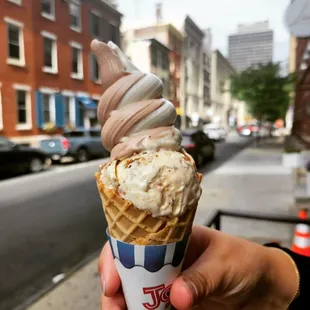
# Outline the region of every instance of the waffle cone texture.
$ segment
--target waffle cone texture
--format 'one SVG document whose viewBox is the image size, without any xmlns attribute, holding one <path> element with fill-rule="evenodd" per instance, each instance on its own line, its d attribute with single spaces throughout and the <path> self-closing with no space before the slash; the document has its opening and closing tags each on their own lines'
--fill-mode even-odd
<svg viewBox="0 0 310 310">
<path fill-rule="evenodd" d="M 101 198 L 104 211 L 109 227 L 109 232 L 112 237 L 118 240 L 128 243 L 140 245 L 160 245 L 182 241 L 186 235 L 190 234 L 197 207 L 197 205 L 193 207 L 180 217 L 171 218 L 167 217 L 163 217 L 153 218 L 150 212 L 141 210 L 137 208 L 130 202 L 122 198 L 118 193 L 116 189 L 109 189 L 100 181 L 100 174 L 99 172 L 95 175 L 99 193 Z M 197 176 L 200 182 L 201 181 L 202 175 L 197 172 Z"/>
</svg>

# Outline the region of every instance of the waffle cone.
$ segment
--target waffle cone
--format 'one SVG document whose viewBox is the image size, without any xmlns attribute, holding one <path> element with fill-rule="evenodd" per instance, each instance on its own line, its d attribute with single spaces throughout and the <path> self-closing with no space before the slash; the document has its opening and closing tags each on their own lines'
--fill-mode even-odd
<svg viewBox="0 0 310 310">
<path fill-rule="evenodd" d="M 137 208 L 130 202 L 122 198 L 115 189 L 110 189 L 104 186 L 100 179 L 100 173 L 96 173 L 96 178 L 98 190 L 101 198 L 103 207 L 109 228 L 109 232 L 112 237 L 116 239 L 127 243 L 143 245 L 159 245 L 177 242 L 183 240 L 184 237 L 191 232 L 193 222 L 197 207 L 195 206 L 179 217 L 172 218 L 166 217 L 153 218 L 150 212 L 140 210 Z M 200 181 L 201 179 L 201 174 L 197 174 Z"/>
</svg>

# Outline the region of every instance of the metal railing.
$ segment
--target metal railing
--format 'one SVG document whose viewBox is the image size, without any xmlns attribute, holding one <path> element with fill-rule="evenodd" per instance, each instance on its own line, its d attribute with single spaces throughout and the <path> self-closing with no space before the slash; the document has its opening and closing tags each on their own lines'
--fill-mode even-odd
<svg viewBox="0 0 310 310">
<path fill-rule="evenodd" d="M 221 217 L 223 216 L 236 218 L 256 220 L 262 221 L 282 223 L 293 224 L 306 224 L 310 225 L 310 219 L 302 220 L 295 216 L 278 215 L 274 214 L 258 213 L 254 213 L 242 211 L 222 210 L 216 210 L 211 216 L 204 224 L 204 226 L 209 227 L 215 226 L 214 229 L 221 230 Z"/>
</svg>

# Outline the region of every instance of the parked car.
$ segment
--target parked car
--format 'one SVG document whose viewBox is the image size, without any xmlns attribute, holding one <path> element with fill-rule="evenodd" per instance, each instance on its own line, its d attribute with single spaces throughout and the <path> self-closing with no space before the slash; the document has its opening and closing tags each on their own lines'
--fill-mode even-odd
<svg viewBox="0 0 310 310">
<path fill-rule="evenodd" d="M 197 167 L 202 167 L 201 166 L 208 161 L 212 161 L 215 157 L 215 144 L 203 131 L 195 129 L 190 129 L 182 131 L 183 138 L 182 142 L 182 146 L 194 159 L 196 163 Z"/>
<path fill-rule="evenodd" d="M 60 137 L 41 140 L 40 145 L 42 150 L 44 150 L 51 158 L 54 162 L 58 162 L 64 157 L 72 157 L 78 162 L 85 162 L 94 157 L 108 157 L 109 153 L 103 146 L 101 140 L 101 133 L 100 129 L 90 129 L 86 130 L 67 131 Z"/>
<path fill-rule="evenodd" d="M 225 141 L 227 137 L 227 132 L 224 127 L 223 127 L 219 124 L 213 123 L 208 124 L 204 125 L 203 130 L 206 135 L 212 140 L 217 141 Z"/>
<path fill-rule="evenodd" d="M 259 126 L 255 124 L 245 124 L 247 125 L 238 126 L 237 128 L 239 135 L 244 136 L 251 136 L 257 134 L 259 131 Z"/>
<path fill-rule="evenodd" d="M 269 135 L 269 130 L 266 126 L 255 124 L 245 124 L 247 125 L 240 126 L 237 128 L 239 135 L 244 136 L 256 136 L 265 137 Z"/>
<path fill-rule="evenodd" d="M 41 150 L 16 144 L 9 140 L 5 138 L 0 136 L 0 172 L 1 176 L 5 174 L 14 174 L 24 172 L 30 172 L 34 173 L 39 172 L 45 168 L 50 160 L 48 155 L 41 151 Z"/>
</svg>

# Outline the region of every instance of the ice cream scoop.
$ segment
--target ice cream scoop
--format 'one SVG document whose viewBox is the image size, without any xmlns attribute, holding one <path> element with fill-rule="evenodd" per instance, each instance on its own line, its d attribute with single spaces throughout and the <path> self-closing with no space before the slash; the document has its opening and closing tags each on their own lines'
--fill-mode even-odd
<svg viewBox="0 0 310 310">
<path fill-rule="evenodd" d="M 121 197 L 132 202 L 134 206 L 141 210 L 146 210 L 152 213 L 153 217 L 163 216 L 176 217 L 184 214 L 186 209 L 190 209 L 196 205 L 201 193 L 200 185 L 197 176 L 192 159 L 185 153 L 166 150 L 156 152 L 143 152 L 129 157 L 119 162 L 115 161 L 111 162 L 102 172 L 101 178 L 108 187 L 112 189 L 116 187 Z"/>
</svg>

